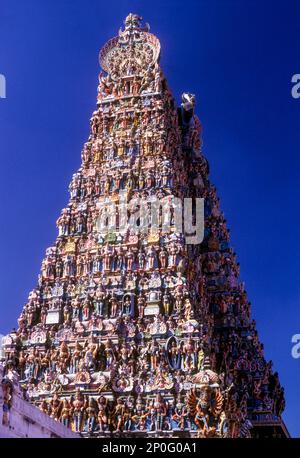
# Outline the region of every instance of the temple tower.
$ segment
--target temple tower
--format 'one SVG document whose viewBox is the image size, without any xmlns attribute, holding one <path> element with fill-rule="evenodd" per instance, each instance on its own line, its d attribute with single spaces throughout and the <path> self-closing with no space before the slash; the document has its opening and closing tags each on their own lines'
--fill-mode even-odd
<svg viewBox="0 0 300 458">
<path fill-rule="evenodd" d="M 97 106 L 90 121 L 91 131 L 82 151 L 82 165 L 71 179 L 69 203 L 57 220 L 58 236 L 53 246 L 47 249 L 36 288 L 31 292 L 18 321 L 18 329 L 4 338 L 7 370 L 18 371 L 21 385 L 26 388 L 30 400 L 53 418 L 83 435 L 108 436 L 247 437 L 261 435 L 287 435 L 281 416 L 284 406 L 284 396 L 277 375 L 265 360 L 243 285 L 239 280 L 239 270 L 215 189 L 210 182 L 208 164 L 201 151 L 201 125 L 194 112 L 195 96 L 184 92 L 181 106 L 177 107 L 159 64 L 160 43 L 138 15 L 130 14 L 118 34 L 101 49 Z"/>
</svg>

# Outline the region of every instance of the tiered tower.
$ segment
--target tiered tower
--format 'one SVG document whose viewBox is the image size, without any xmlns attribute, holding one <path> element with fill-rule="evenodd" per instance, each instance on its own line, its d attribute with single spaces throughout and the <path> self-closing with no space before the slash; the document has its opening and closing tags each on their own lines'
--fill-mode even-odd
<svg viewBox="0 0 300 458">
<path fill-rule="evenodd" d="M 183 93 L 181 107 L 177 108 L 159 64 L 160 43 L 147 26 L 142 28 L 140 16 L 129 14 L 118 36 L 109 41 L 100 52 L 102 71 L 99 76 L 97 107 L 91 118 L 91 132 L 82 152 L 82 164 L 70 183 L 70 201 L 57 220 L 58 236 L 54 245 L 46 250 L 37 287 L 31 293 L 18 321 L 18 329 L 5 337 L 6 371 L 17 371 L 31 401 L 52 417 L 84 435 L 236 437 L 285 434 L 281 416 L 284 405 L 284 396 L 277 375 L 272 373 L 272 364 L 265 361 L 254 323 L 250 318 L 249 304 L 243 285 L 238 281 L 239 269 L 216 193 L 208 178 L 208 164 L 201 151 L 201 125 L 194 113 L 194 95 Z M 201 229 L 201 212 L 204 201 L 204 239 L 192 237 L 188 221 Z"/>
</svg>

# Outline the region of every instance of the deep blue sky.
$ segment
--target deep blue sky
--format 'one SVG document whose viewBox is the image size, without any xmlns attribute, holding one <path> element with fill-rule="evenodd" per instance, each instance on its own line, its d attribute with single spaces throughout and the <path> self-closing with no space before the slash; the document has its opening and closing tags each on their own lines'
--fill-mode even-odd
<svg viewBox="0 0 300 458">
<path fill-rule="evenodd" d="M 13 327 L 30 289 L 35 286 L 45 248 L 51 245 L 57 235 L 55 221 L 68 199 L 67 189 L 72 173 L 80 166 L 80 150 L 89 133 L 89 120 L 95 105 L 98 72 L 98 51 L 105 41 L 115 35 L 129 11 L 141 14 L 162 42 L 162 66 L 177 100 L 183 90 L 197 94 L 197 111 L 204 126 L 204 151 L 210 163 L 212 180 L 217 187 L 231 232 L 231 239 L 241 265 L 241 276 L 245 282 L 267 358 L 272 359 L 286 389 L 287 406 L 285 418 L 292 435 L 300 437 L 299 411 L 300 361 L 291 358 L 291 336 L 300 332 L 299 305 L 300 292 L 299 271 L 300 246 L 299 185 L 300 155 L 300 100 L 291 98 L 291 76 L 300 72 L 300 1 L 294 1 L 164 0 L 133 1 L 97 0 L 26 0 L 2 0 L 0 16 L 0 71 L 7 79 L 7 99 L 0 99 L 0 135 L 1 143 L 0 190 L 1 196 L 0 331 L 5 334 Z"/>
</svg>

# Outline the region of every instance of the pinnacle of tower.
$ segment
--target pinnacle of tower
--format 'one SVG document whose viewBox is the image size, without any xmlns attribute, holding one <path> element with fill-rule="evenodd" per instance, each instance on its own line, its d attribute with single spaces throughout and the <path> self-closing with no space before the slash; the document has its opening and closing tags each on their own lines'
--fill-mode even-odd
<svg viewBox="0 0 300 458">
<path fill-rule="evenodd" d="M 125 29 L 128 30 L 143 30 L 141 27 L 141 22 L 143 18 L 140 16 L 136 14 L 130 13 L 125 19 L 124 23 L 125 25 Z M 148 23 L 147 22 L 144 30 L 149 31 L 150 29 L 150 27 Z"/>
<path fill-rule="evenodd" d="M 160 43 L 157 37 L 149 32 L 150 28 L 148 23 L 142 28 L 141 23 L 142 18 L 139 15 L 130 13 L 124 21 L 125 29 L 120 28 L 118 36 L 109 40 L 100 51 L 99 58 L 100 65 L 102 69 L 111 75 L 112 79 L 116 80 L 122 77 L 129 77 L 138 74 L 144 74 L 149 68 L 154 66 L 158 62 L 160 53 Z"/>
</svg>

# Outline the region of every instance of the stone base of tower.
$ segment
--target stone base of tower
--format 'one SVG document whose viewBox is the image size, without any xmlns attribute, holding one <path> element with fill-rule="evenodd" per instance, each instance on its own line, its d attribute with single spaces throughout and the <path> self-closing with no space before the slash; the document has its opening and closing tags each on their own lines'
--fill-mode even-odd
<svg viewBox="0 0 300 458">
<path fill-rule="evenodd" d="M 42 412 L 35 406 L 23 398 L 23 394 L 17 379 L 9 379 L 3 376 L 3 368 L 0 363 L 0 438 L 77 438 L 80 436 L 73 432 L 68 428 L 64 426 L 61 422 L 56 421 L 48 415 Z"/>
</svg>

